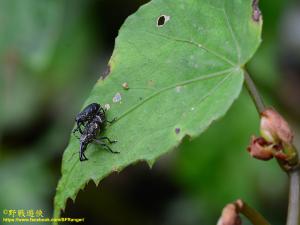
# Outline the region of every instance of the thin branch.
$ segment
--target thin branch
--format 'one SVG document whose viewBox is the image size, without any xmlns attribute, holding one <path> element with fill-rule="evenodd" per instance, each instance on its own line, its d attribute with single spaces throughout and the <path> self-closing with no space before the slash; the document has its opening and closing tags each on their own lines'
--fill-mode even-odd
<svg viewBox="0 0 300 225">
<path fill-rule="evenodd" d="M 287 221 L 286 225 L 300 225 L 300 171 L 299 167 L 289 172 L 289 182 L 290 180 L 289 189 L 289 197 L 288 210 Z"/>
<path fill-rule="evenodd" d="M 239 200 L 235 203 L 238 204 L 240 207 L 240 213 L 241 213 L 250 220 L 253 225 L 270 225 L 270 224 L 259 212 L 252 208 L 247 204 L 244 202 L 240 200 Z"/>
<path fill-rule="evenodd" d="M 241 224 L 242 224 L 242 221 L 240 215 L 241 214 L 242 214 L 249 219 L 248 220 L 252 222 L 253 225 L 270 225 L 270 223 L 258 212 L 254 209 L 252 208 L 243 201 L 239 199 L 234 202 L 229 204 L 228 204 L 223 208 L 221 216 L 218 221 L 217 225 Z"/>
<path fill-rule="evenodd" d="M 246 70 L 244 71 L 245 85 L 254 103 L 259 114 L 265 110 L 265 105 L 251 77 L 247 71 Z"/>
</svg>

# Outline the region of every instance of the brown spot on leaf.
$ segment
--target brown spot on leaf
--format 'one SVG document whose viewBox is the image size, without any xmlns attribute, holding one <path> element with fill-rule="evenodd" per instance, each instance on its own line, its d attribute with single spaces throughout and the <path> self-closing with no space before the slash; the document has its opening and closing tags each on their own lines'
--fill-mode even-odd
<svg viewBox="0 0 300 225">
<path fill-rule="evenodd" d="M 258 5 L 259 4 L 259 0 L 253 0 L 252 5 L 252 18 L 255 22 L 259 22 L 261 17 L 261 12 Z"/>
<path fill-rule="evenodd" d="M 129 86 L 127 82 L 124 82 L 122 85 L 123 89 L 128 90 L 129 88 Z"/>
<path fill-rule="evenodd" d="M 149 80 L 148 82 L 148 86 L 153 87 L 155 83 L 153 80 Z"/>
<path fill-rule="evenodd" d="M 175 133 L 178 134 L 180 133 L 180 128 L 175 128 Z"/>
</svg>

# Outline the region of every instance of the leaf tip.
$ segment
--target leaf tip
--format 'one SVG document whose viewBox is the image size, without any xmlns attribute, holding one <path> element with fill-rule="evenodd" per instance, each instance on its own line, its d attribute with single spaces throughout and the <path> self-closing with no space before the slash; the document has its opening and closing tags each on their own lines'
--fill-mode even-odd
<svg viewBox="0 0 300 225">
<path fill-rule="evenodd" d="M 148 165 L 150 169 L 152 169 L 154 164 L 156 160 L 154 159 L 149 159 L 151 160 L 147 159 L 146 162 Z"/>
</svg>

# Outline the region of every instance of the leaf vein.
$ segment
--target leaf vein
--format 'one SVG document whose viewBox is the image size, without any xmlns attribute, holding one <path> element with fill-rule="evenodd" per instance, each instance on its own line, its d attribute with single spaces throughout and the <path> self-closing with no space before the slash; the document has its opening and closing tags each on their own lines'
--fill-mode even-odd
<svg viewBox="0 0 300 225">
<path fill-rule="evenodd" d="M 116 122 L 120 120 L 133 111 L 142 105 L 146 102 L 150 100 L 156 96 L 166 91 L 176 87 L 177 86 L 181 86 L 186 85 L 203 80 L 211 79 L 216 77 L 221 76 L 229 72 L 231 72 L 235 69 L 231 68 L 226 70 L 220 71 L 213 73 L 205 75 L 192 79 L 181 82 L 179 82 L 161 89 L 155 92 L 151 95 L 146 98 L 137 104 L 135 105 L 118 117 Z M 111 125 L 112 127 L 115 123 Z"/>
<path fill-rule="evenodd" d="M 155 33 L 149 31 L 145 31 L 148 33 L 157 36 L 163 37 L 163 38 L 175 41 L 191 44 L 215 56 L 228 64 L 232 66 L 235 66 L 236 64 L 230 60 L 223 56 L 213 50 L 212 50 L 201 44 L 191 40 L 188 40 L 175 37 L 171 37 L 167 35 L 163 34 Z"/>
<path fill-rule="evenodd" d="M 240 64 L 241 58 L 241 49 L 237 40 L 237 38 L 232 26 L 232 24 L 231 24 L 226 10 L 225 1 L 224 4 L 223 10 L 226 22 L 227 27 L 232 37 L 233 42 L 235 43 L 236 49 L 238 60 L 238 62 L 236 63 Z"/>
</svg>

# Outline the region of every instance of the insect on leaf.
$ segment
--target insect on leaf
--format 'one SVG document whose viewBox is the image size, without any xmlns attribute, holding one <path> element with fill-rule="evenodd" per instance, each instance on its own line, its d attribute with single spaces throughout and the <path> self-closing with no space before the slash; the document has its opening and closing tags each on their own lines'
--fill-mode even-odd
<svg viewBox="0 0 300 225">
<path fill-rule="evenodd" d="M 90 144 L 86 152 L 88 161 L 80 162 L 78 156 L 71 157 L 79 150 L 79 141 L 72 136 L 69 144 L 63 155 L 62 176 L 58 184 L 55 200 L 54 216 L 58 217 L 61 210 L 65 208 L 67 199 L 71 197 L 74 201 L 77 194 L 91 179 L 97 184 L 105 177 L 114 171 L 119 171 L 130 164 L 144 159 L 151 164 L 160 156 L 177 146 L 185 136 L 194 137 L 201 134 L 213 121 L 223 116 L 240 93 L 243 82 L 243 67 L 253 55 L 261 42 L 261 30 L 262 22 L 256 2 L 248 0 L 153 0 L 141 8 L 127 19 L 121 28 L 117 38 L 114 51 L 109 63 L 110 71 L 108 77 L 97 82 L 84 106 L 96 101 L 102 105 L 109 104 L 110 108 L 107 114 L 109 120 L 116 117 L 117 121 L 107 128 L 103 134 L 119 142 L 110 146 L 121 154 L 111 154 L 95 144 Z"/>
</svg>

